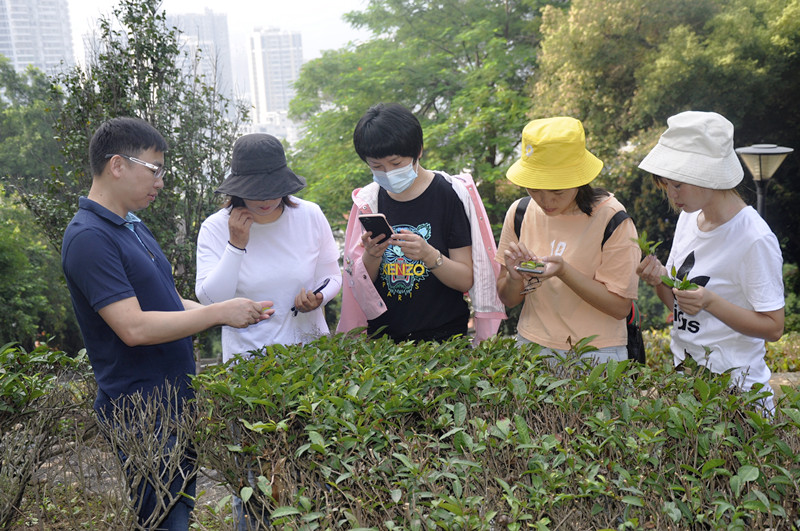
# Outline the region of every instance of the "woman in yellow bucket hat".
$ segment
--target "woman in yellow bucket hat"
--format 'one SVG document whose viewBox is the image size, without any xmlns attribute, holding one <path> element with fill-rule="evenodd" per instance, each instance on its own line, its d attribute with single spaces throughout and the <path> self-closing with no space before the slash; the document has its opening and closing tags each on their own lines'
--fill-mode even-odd
<svg viewBox="0 0 800 531">
<path fill-rule="evenodd" d="M 564 355 L 582 338 L 595 336 L 590 343 L 599 349 L 588 354 L 597 362 L 628 359 L 626 318 L 637 295 L 638 278 L 635 271 L 642 254 L 636 243 L 636 229 L 627 215 L 604 242 L 604 234 L 609 223 L 624 207 L 612 194 L 590 184 L 602 170 L 603 163 L 585 148 L 585 132 L 580 121 L 567 116 L 532 120 L 523 130 L 521 156 L 507 171 L 508 180 L 525 189 L 531 201 L 524 210 L 518 207 L 525 198 L 515 201 L 506 214 L 496 259 L 502 265 L 497 284 L 498 295 L 507 307 L 514 307 L 523 302 L 517 330 L 519 343 L 536 343 L 546 348 L 546 353 Z M 520 229 L 515 228 L 515 218 L 519 219 L 522 212 Z M 534 266 L 531 271 L 519 271 L 525 265 Z M 531 261 L 539 264 L 524 264 Z"/>
</svg>

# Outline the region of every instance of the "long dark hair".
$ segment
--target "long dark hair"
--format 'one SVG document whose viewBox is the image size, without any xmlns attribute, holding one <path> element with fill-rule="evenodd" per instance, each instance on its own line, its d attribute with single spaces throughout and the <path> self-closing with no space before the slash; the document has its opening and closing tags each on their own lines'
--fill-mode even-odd
<svg viewBox="0 0 800 531">
<path fill-rule="evenodd" d="M 578 207 L 582 212 L 591 217 L 593 211 L 594 205 L 602 199 L 609 196 L 609 192 L 601 188 L 592 187 L 589 183 L 581 186 L 577 190 L 577 194 L 575 200 Z"/>
</svg>

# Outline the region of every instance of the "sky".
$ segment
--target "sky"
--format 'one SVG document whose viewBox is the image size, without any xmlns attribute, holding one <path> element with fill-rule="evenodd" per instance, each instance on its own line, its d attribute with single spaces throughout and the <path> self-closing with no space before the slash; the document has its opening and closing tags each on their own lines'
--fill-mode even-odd
<svg viewBox="0 0 800 531">
<path fill-rule="evenodd" d="M 281 29 L 301 32 L 302 37 L 304 60 L 320 57 L 322 50 L 337 49 L 351 41 L 366 40 L 367 32 L 357 32 L 340 18 L 346 12 L 364 10 L 369 0 L 163 0 L 161 8 L 169 14 L 202 13 L 207 7 L 216 13 L 227 13 L 232 52 L 243 50 L 248 34 L 256 27 L 277 27 Z M 117 3 L 113 0 L 68 0 L 76 58 L 83 58 L 83 36 L 96 26 L 96 21 L 101 14 L 110 15 Z"/>
</svg>

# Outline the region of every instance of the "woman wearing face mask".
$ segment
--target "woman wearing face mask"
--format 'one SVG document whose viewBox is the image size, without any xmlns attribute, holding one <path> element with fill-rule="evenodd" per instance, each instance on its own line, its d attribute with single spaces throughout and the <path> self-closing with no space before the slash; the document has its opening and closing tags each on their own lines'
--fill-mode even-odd
<svg viewBox="0 0 800 531">
<path fill-rule="evenodd" d="M 496 332 L 500 317 L 504 317 L 502 305 L 493 290 L 495 275 L 491 258 L 495 255 L 494 240 L 488 241 L 480 237 L 479 211 L 484 208 L 479 199 L 472 201 L 469 193 L 474 190 L 474 182 L 423 168 L 420 163 L 423 147 L 423 133 L 419 122 L 409 110 L 397 104 L 377 104 L 368 110 L 357 124 L 353 136 L 355 150 L 371 170 L 374 183 L 353 192 L 354 205 L 348 223 L 345 241 L 344 267 L 346 279 L 343 292 L 342 315 L 337 331 L 344 332 L 365 325 L 369 334 L 383 333 L 396 341 L 443 341 L 455 336 L 467 334 L 470 311 L 463 294 L 468 291 L 479 308 L 476 317 L 488 319 L 476 326 L 478 340 Z M 383 213 L 396 233 L 381 243 L 382 236 L 363 231 L 356 217 L 365 213 Z"/>
</svg>

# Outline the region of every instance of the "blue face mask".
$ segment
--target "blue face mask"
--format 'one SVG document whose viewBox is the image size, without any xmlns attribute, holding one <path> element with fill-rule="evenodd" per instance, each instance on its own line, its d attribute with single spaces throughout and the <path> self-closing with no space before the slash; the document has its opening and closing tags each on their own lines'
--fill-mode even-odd
<svg viewBox="0 0 800 531">
<path fill-rule="evenodd" d="M 399 194 L 408 188 L 414 181 L 417 177 L 417 173 L 414 168 L 413 162 L 407 166 L 386 172 L 376 170 L 372 170 L 374 182 L 378 183 L 381 187 L 390 192 Z"/>
</svg>

